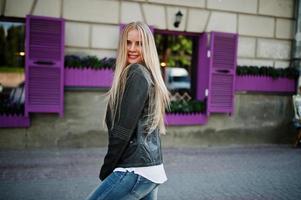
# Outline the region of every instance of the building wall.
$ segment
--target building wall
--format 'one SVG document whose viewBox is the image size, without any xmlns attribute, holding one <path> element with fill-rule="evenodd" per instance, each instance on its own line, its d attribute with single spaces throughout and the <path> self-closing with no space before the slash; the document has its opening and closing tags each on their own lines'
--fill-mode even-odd
<svg viewBox="0 0 301 200">
<path fill-rule="evenodd" d="M 295 132 L 291 125 L 292 114 L 291 98 L 287 96 L 256 94 L 236 94 L 235 113 L 231 116 L 223 114 L 214 114 L 209 117 L 208 124 L 200 126 L 177 126 L 167 127 L 167 134 L 162 136 L 162 143 L 164 147 L 193 147 L 217 145 L 238 145 L 261 144 L 278 144 L 293 143 Z M 44 148 L 51 147 L 98 147 L 107 145 L 107 129 L 102 123 L 104 118 L 105 108 L 104 91 L 97 90 L 93 91 L 81 90 L 83 91 L 75 91 L 69 90 L 65 92 L 65 100 L 64 117 L 60 118 L 57 114 L 40 114 L 34 113 L 30 114 L 31 124 L 29 128 L 0 129 L 0 149 Z"/>
<path fill-rule="evenodd" d="M 163 29 L 197 32 L 219 31 L 237 33 L 239 34 L 238 65 L 249 65 L 283 67 L 289 67 L 291 43 L 293 35 L 293 14 L 294 0 L 288 0 L 136 0 L 130 1 L 100 0 L 0 0 L 0 14 L 9 17 L 24 17 L 29 14 L 66 18 L 65 54 L 94 55 L 101 57 L 115 57 L 119 31 L 119 24 L 138 20 L 143 21 L 158 28 Z M 290 123 L 293 115 L 290 95 L 276 94 L 236 93 L 235 112 L 232 116 L 221 114 L 212 114 L 206 126 L 168 127 L 167 135 L 163 137 L 163 146 L 202 146 L 226 144 L 288 143 L 292 143 L 295 132 Z M 61 147 L 71 147 L 104 146 L 107 142 L 106 128 L 101 124 L 104 114 L 105 102 L 103 97 L 105 90 L 97 89 L 93 90 L 89 89 L 73 90 L 65 89 L 65 115 L 62 119 L 56 114 L 31 114 L 31 126 L 27 129 L 0 129 L 0 148 Z M 173 27 L 174 16 L 179 9 L 184 14 L 181 25 L 177 28 Z"/>
<path fill-rule="evenodd" d="M 1 0 L 0 9 L 2 15 L 9 17 L 24 17 L 29 14 L 59 17 L 66 19 L 66 54 L 95 55 L 99 57 L 115 57 L 119 31 L 119 24 L 134 21 L 143 21 L 156 28 L 174 30 L 196 32 L 204 32 L 217 31 L 239 33 L 238 65 L 247 65 L 283 67 L 289 67 L 290 53 L 294 22 L 293 18 L 294 0 L 177 0 L 133 0 L 131 1 L 105 0 Z M 175 14 L 179 9 L 184 14 L 182 22 L 178 28 L 173 27 Z"/>
</svg>

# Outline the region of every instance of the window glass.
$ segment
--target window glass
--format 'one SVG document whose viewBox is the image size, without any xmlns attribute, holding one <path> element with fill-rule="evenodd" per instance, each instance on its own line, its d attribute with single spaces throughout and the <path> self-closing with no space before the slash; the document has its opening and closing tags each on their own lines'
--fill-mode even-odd
<svg viewBox="0 0 301 200">
<path fill-rule="evenodd" d="M 25 78 L 24 70 L 25 66 L 25 52 L 24 48 L 25 34 L 25 24 L 22 22 L 0 21 L 0 105 L 0 114 L 6 113 L 18 113 L 23 112 L 23 108 L 24 104 L 25 96 L 24 82 Z"/>
<path fill-rule="evenodd" d="M 197 58 L 195 49 L 197 41 L 196 36 L 192 36 L 170 33 L 166 32 L 162 33 L 155 31 L 154 35 L 160 61 L 162 69 L 162 73 L 167 87 L 171 93 L 172 97 L 186 96 L 184 97 L 194 98 L 194 79 L 193 75 L 196 68 Z"/>
<path fill-rule="evenodd" d="M 0 71 L 14 71 L 12 70 L 21 71 L 20 68 L 24 69 L 25 54 L 24 51 L 24 36 L 25 38 L 24 29 L 25 28 L 24 23 L 16 22 L 8 22 L 0 21 L 0 67 L 3 69 Z M 19 70 L 15 69 L 19 67 Z"/>
</svg>

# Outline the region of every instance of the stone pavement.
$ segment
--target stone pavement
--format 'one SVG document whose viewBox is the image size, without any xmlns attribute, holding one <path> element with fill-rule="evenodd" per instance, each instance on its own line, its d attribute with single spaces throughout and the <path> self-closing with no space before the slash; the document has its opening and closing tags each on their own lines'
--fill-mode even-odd
<svg viewBox="0 0 301 200">
<path fill-rule="evenodd" d="M 301 149 L 294 149 L 289 146 L 260 145 L 260 146 L 211 147 L 205 148 L 164 148 L 165 167 L 169 180 L 159 188 L 158 200 L 204 200 L 271 200 L 282 199 L 297 200 L 301 199 Z M 60 149 L 9 151 L 0 151 L 0 199 L 7 200 L 68 200 L 77 200 L 84 199 L 99 182 L 98 177 L 98 172 L 105 154 L 106 148 L 92 148 L 88 149 Z"/>
</svg>

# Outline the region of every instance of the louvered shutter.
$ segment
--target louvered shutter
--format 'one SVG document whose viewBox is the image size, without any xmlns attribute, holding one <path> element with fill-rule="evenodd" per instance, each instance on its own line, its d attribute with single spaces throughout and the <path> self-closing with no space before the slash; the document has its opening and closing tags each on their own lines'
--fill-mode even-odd
<svg viewBox="0 0 301 200">
<path fill-rule="evenodd" d="M 211 32 L 210 37 L 210 50 L 209 57 L 210 55 L 209 70 L 209 82 L 207 108 L 207 114 L 214 113 L 227 113 L 232 114 L 234 110 L 234 92 L 236 71 L 237 49 L 237 43 L 238 35 L 236 34 L 225 33 L 215 32 Z"/>
<path fill-rule="evenodd" d="M 55 112 L 63 116 L 63 96 L 64 92 L 63 88 L 64 66 L 64 21 L 60 18 L 44 17 L 28 15 L 26 18 L 26 53 L 26 69 L 25 67 L 26 75 L 26 102 L 25 111 L 26 115 L 31 112 Z"/>
<path fill-rule="evenodd" d="M 208 88 L 209 76 L 208 77 L 209 71 L 209 60 L 207 56 L 207 44 L 208 38 L 207 33 L 203 33 L 199 36 L 198 47 L 198 59 L 196 81 L 196 99 L 199 100 L 204 101 L 206 98 L 206 89 Z"/>
</svg>

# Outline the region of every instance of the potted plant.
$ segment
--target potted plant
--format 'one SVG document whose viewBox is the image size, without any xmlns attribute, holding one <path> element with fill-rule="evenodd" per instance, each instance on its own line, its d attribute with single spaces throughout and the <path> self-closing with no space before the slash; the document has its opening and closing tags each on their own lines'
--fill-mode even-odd
<svg viewBox="0 0 301 200">
<path fill-rule="evenodd" d="M 192 100 L 188 101 L 180 100 L 178 101 L 171 101 L 170 106 L 170 108 L 166 110 L 166 114 L 165 119 L 166 125 L 197 125 L 206 124 L 207 122 L 207 117 L 205 113 L 205 105 L 203 101 Z"/>
<path fill-rule="evenodd" d="M 236 72 L 237 76 L 236 77 L 236 81 L 235 85 L 236 91 L 246 91 L 269 92 L 283 92 L 294 93 L 296 90 L 296 80 L 299 76 L 298 70 L 292 67 L 284 68 L 278 68 L 270 67 L 262 66 L 264 67 L 248 66 L 238 66 Z"/>
<path fill-rule="evenodd" d="M 104 58 L 100 60 L 95 56 L 89 56 L 81 58 L 73 55 L 68 55 L 70 56 L 65 56 L 65 86 L 89 87 L 110 87 L 112 83 L 113 77 L 113 73 L 115 65 L 115 58 Z"/>
<path fill-rule="evenodd" d="M 29 118 L 24 115 L 24 105 L 25 107 L 24 100 L 24 84 L 21 84 L 20 86 L 11 90 L 5 91 L 6 89 L 3 90 L 0 100 L 0 126 L 1 128 L 5 128 L 28 127 L 30 123 Z"/>
<path fill-rule="evenodd" d="M 30 122 L 29 121 L 29 117 L 25 117 L 24 114 L 24 106 L 16 107 L 4 107 L 6 106 L 2 104 L 0 107 L 0 127 L 3 128 L 8 128 L 25 127 L 29 127 Z"/>
</svg>

